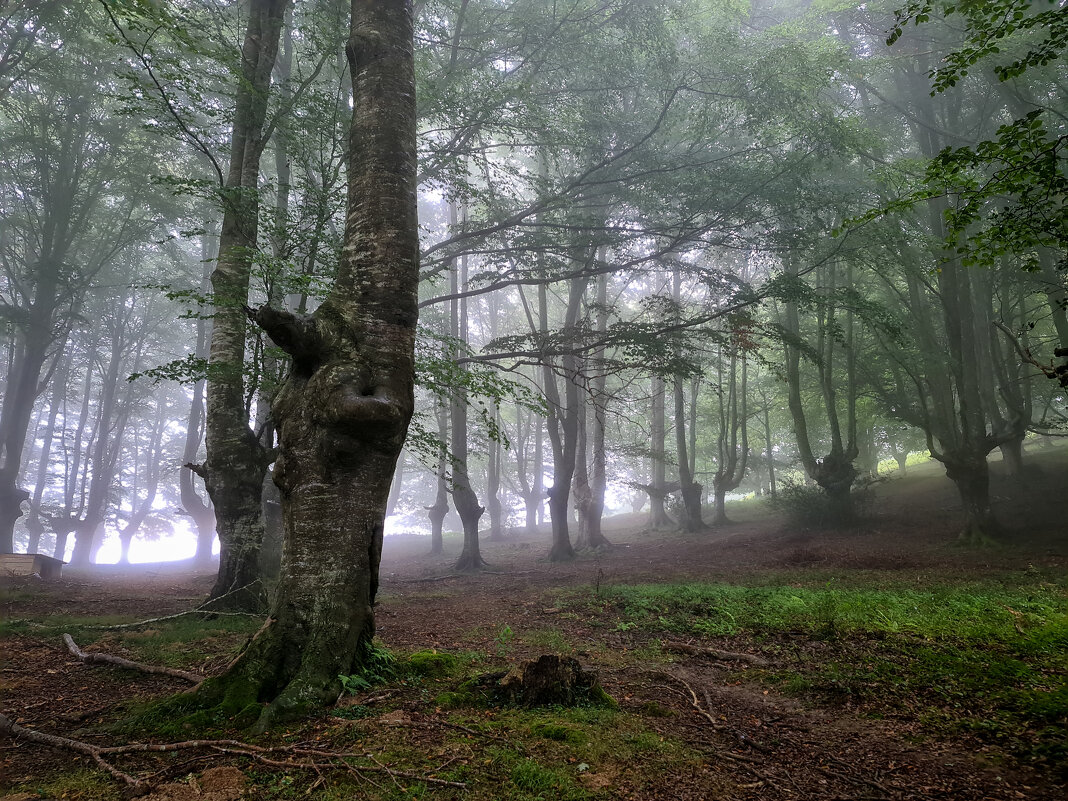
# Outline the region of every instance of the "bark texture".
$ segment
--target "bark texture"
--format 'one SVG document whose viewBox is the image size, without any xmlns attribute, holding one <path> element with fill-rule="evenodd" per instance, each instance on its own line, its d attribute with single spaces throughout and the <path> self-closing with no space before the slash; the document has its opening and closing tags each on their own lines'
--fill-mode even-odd
<svg viewBox="0 0 1068 801">
<path fill-rule="evenodd" d="M 253 595 L 235 591 L 254 585 L 259 577 L 259 553 L 264 531 L 261 494 L 264 476 L 270 460 L 266 450 L 250 428 L 243 371 L 247 321 L 243 308 L 247 302 L 253 255 L 257 247 L 259 208 L 259 166 L 266 143 L 264 136 L 269 90 L 288 0 L 252 0 L 242 54 L 242 73 L 236 97 L 229 170 L 223 195 L 225 203 L 218 258 L 211 280 L 215 301 L 210 349 L 212 375 L 207 387 L 205 485 L 215 509 L 221 551 L 218 576 L 210 596 L 212 600 L 226 596 L 229 607 L 255 606 L 258 599 Z"/>
<path fill-rule="evenodd" d="M 314 315 L 303 317 L 265 307 L 251 315 L 293 359 L 292 373 L 280 393 L 274 409 L 280 441 L 274 476 L 281 492 L 285 534 L 282 571 L 269 621 L 224 676 L 204 684 L 199 699 L 228 711 L 258 714 L 257 729 L 335 699 L 340 691 L 339 675 L 358 672 L 375 632 L 374 612 L 385 510 L 392 477 L 414 407 L 414 344 L 417 313 L 418 249 L 415 184 L 416 144 L 412 3 L 393 0 L 355 0 L 348 49 L 355 108 L 350 137 L 349 189 L 344 248 L 335 286 Z"/>
</svg>

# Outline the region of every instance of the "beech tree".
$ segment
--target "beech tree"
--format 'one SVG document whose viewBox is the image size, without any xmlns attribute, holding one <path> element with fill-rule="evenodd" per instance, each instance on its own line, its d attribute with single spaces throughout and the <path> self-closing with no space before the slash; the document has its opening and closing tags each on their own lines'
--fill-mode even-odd
<svg viewBox="0 0 1068 801">
<path fill-rule="evenodd" d="M 285 558 L 269 621 L 225 674 L 203 684 L 196 701 L 239 711 L 251 705 L 259 713 L 258 728 L 313 706 L 333 702 L 340 690 L 339 676 L 359 669 L 371 646 L 385 510 L 391 480 L 413 411 L 419 250 L 416 211 L 416 125 L 412 1 L 354 0 L 347 52 L 352 78 L 354 111 L 349 139 L 349 185 L 344 248 L 335 281 L 323 303 L 309 316 L 264 306 L 249 314 L 292 359 L 291 371 L 276 400 L 274 411 L 280 447 L 273 478 L 281 490 Z"/>
</svg>

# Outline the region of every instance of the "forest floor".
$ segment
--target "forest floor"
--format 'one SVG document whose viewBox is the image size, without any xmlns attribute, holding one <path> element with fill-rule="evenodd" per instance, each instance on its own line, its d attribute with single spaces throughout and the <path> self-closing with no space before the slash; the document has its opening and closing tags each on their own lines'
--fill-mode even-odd
<svg viewBox="0 0 1068 801">
<path fill-rule="evenodd" d="M 266 799 L 873 799 L 1064 799 L 1068 790 L 1068 533 L 1063 510 L 1068 484 L 1068 449 L 1059 446 L 1028 454 L 1037 470 L 1021 481 L 994 474 L 995 509 L 1007 528 L 998 545 L 966 549 L 954 542 L 961 509 L 951 484 L 930 464 L 877 486 L 870 516 L 863 524 L 837 531 L 804 531 L 758 502 L 731 507 L 735 522 L 696 535 L 644 531 L 636 517 L 612 518 L 606 531 L 614 546 L 561 565 L 546 562 L 547 534 L 484 543 L 486 573 L 453 575 L 460 540 L 447 537 L 445 556 L 427 556 L 427 540 L 390 538 L 385 547 L 378 624 L 384 654 L 371 681 L 353 680 L 336 708 L 265 737 L 253 738 L 221 721 L 207 721 L 200 731 L 153 715 L 151 702 L 188 687 L 180 680 L 78 662 L 67 653 L 60 636 L 69 631 L 83 648 L 211 675 L 223 668 L 261 622 L 239 617 L 181 618 L 117 630 L 100 627 L 189 610 L 204 597 L 212 577 L 156 567 L 146 574 L 102 569 L 50 584 L 8 580 L 0 591 L 0 712 L 28 728 L 101 745 L 224 736 L 258 744 L 359 754 L 346 768 L 299 768 L 209 748 L 115 755 L 113 764 L 158 786 L 151 801 Z M 545 653 L 565 653 L 595 672 L 616 705 L 525 709 L 488 704 L 469 679 Z M 121 799 L 124 788 L 88 758 L 0 734 L 0 799 Z M 466 784 L 466 789 L 424 783 L 419 776 Z M 308 758 L 281 751 L 274 762 Z"/>
</svg>

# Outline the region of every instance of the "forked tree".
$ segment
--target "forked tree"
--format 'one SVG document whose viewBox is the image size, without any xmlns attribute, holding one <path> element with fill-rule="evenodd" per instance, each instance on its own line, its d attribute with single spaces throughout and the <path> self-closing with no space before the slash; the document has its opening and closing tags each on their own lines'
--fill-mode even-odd
<svg viewBox="0 0 1068 801">
<path fill-rule="evenodd" d="M 332 702 L 340 692 L 339 676 L 359 671 L 375 632 L 374 612 L 385 512 L 392 475 L 412 416 L 419 246 L 416 213 L 416 131 L 412 0 L 353 0 L 348 55 L 355 103 L 349 142 L 348 202 L 344 244 L 336 280 L 323 304 L 310 316 L 297 315 L 265 306 L 248 313 L 293 360 L 290 374 L 278 396 L 273 410 L 279 434 L 279 454 L 273 478 L 281 490 L 285 558 L 269 621 L 225 674 L 202 685 L 196 701 L 230 710 L 258 710 L 260 729 L 307 708 Z"/>
</svg>

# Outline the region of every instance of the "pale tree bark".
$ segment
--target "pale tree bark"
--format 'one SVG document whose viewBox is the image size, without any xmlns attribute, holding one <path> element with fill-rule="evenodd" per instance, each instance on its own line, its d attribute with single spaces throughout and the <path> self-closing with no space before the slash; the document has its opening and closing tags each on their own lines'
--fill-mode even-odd
<svg viewBox="0 0 1068 801">
<path fill-rule="evenodd" d="M 662 378 L 654 375 L 651 380 L 650 439 L 650 484 L 645 488 L 648 493 L 650 501 L 649 526 L 654 530 L 670 526 L 673 522 L 666 512 L 665 503 L 668 492 L 666 477 L 666 464 L 665 443 L 666 435 L 665 384 Z"/>
<path fill-rule="evenodd" d="M 544 498 L 542 457 L 543 453 L 543 418 L 521 404 L 517 404 L 517 430 L 515 454 L 517 479 L 525 508 L 525 533 L 530 537 L 537 532 L 539 514 Z"/>
<path fill-rule="evenodd" d="M 120 549 L 119 564 L 129 564 L 129 552 L 133 540 L 152 510 L 157 496 L 164 461 L 163 444 L 163 435 L 168 419 L 168 404 L 165 397 L 158 400 L 156 417 L 152 427 L 152 433 L 148 451 L 144 460 L 134 460 L 140 464 L 132 491 L 133 510 L 124 527 L 119 531 Z M 138 489 L 136 479 L 140 478 L 141 468 L 145 473 L 144 497 L 138 502 Z"/>
<path fill-rule="evenodd" d="M 204 437 L 205 413 L 205 379 L 195 381 L 186 426 L 186 435 L 179 481 L 180 500 L 183 511 L 193 522 L 196 532 L 196 549 L 193 563 L 202 570 L 212 563 L 212 548 L 216 534 L 216 523 L 213 507 L 198 493 L 194 480 L 197 456 Z M 201 253 L 204 266 L 201 289 L 206 294 L 209 288 L 209 265 L 216 255 L 213 248 L 209 246 L 209 234 L 204 234 L 201 243 Z M 194 354 L 197 358 L 204 359 L 208 358 L 207 321 L 198 317 L 196 324 L 196 338 Z"/>
<path fill-rule="evenodd" d="M 90 403 L 95 367 L 91 360 L 87 360 L 81 388 L 81 401 L 69 459 L 64 466 L 64 503 L 62 515 L 49 518 L 49 523 L 56 536 L 54 558 L 65 560 L 69 535 L 77 528 L 85 503 L 84 487 L 87 481 L 88 458 L 83 458 L 83 453 L 91 450 L 91 441 L 87 443 L 85 437 L 90 415 Z M 93 328 L 86 339 L 86 353 L 92 353 L 96 351 L 100 343 L 99 336 Z M 83 489 L 80 502 L 76 505 L 79 483 Z M 65 398 L 64 405 L 64 420 L 68 415 L 67 402 Z M 64 451 L 65 458 L 68 452 Z"/>
<path fill-rule="evenodd" d="M 101 378 L 101 390 L 94 444 L 91 456 L 91 477 L 83 517 L 74 527 L 75 541 L 70 562 L 72 566 L 85 567 L 94 562 L 102 542 L 103 528 L 111 502 L 117 467 L 134 399 L 135 385 L 120 380 L 125 368 L 129 372 L 140 371 L 148 325 L 146 316 L 134 321 L 134 305 L 119 297 L 108 312 L 106 325 L 111 339 L 108 362 Z M 119 394 L 125 382 L 125 391 Z"/>
<path fill-rule="evenodd" d="M 217 263 L 211 275 L 214 307 L 210 349 L 211 374 L 207 386 L 206 411 L 206 461 L 200 469 L 215 510 L 220 547 L 219 572 L 209 598 L 219 598 L 227 608 L 258 608 L 261 595 L 251 589 L 260 579 L 259 555 L 264 533 L 262 486 L 271 455 L 249 426 L 244 373 L 247 321 L 244 309 L 248 299 L 253 254 L 257 248 L 259 208 L 259 166 L 266 143 L 264 137 L 269 91 L 288 0 L 251 0 L 236 97 L 229 169 L 223 194 L 224 210 Z"/>
<path fill-rule="evenodd" d="M 450 493 L 463 528 L 463 547 L 455 566 L 458 571 L 478 571 L 486 564 L 480 555 L 479 522 L 486 509 L 481 506 L 471 485 L 468 467 L 469 447 L 468 414 L 468 399 L 466 387 L 462 384 L 452 389 L 450 404 L 450 432 L 451 468 Z M 450 287 L 453 298 L 450 304 L 450 334 L 455 346 L 467 341 L 468 331 L 467 300 L 456 296 L 468 288 L 468 262 L 466 254 L 451 266 Z M 456 202 L 449 202 L 449 222 L 453 230 L 457 230 L 458 208 Z M 458 360 L 461 354 L 454 349 L 453 358 Z M 465 375 L 466 367 L 461 365 L 458 372 Z"/>
<path fill-rule="evenodd" d="M 335 700 L 340 691 L 339 676 L 360 670 L 372 642 L 385 509 L 390 483 L 414 408 L 414 361 L 419 251 L 416 212 L 416 126 L 412 3 L 393 0 L 354 0 L 348 49 L 354 96 L 345 241 L 335 283 L 321 306 L 308 317 L 264 307 L 253 313 L 256 320 L 293 359 L 292 372 L 278 395 L 274 412 L 281 445 L 274 477 L 281 490 L 285 533 L 283 568 L 268 622 L 224 675 L 204 683 L 198 700 L 227 710 L 257 712 L 259 728 Z"/>
<path fill-rule="evenodd" d="M 575 555 L 569 532 L 569 505 L 571 484 L 576 464 L 578 440 L 578 410 L 581 402 L 579 384 L 579 358 L 569 348 L 558 360 L 564 388 L 562 396 L 558 385 L 553 358 L 542 356 L 542 380 L 548 407 L 547 428 L 553 456 L 553 484 L 547 491 L 552 529 L 552 544 L 549 555 L 550 561 L 564 561 L 573 559 Z M 582 298 L 589 278 L 584 276 L 572 279 L 569 283 L 568 302 L 563 325 L 566 336 L 574 335 L 580 315 Z M 544 342 L 549 333 L 547 292 L 544 284 L 539 284 L 539 314 L 540 332 Z"/>
<path fill-rule="evenodd" d="M 687 410 L 683 375 L 677 374 L 673 380 L 674 419 L 681 500 L 679 526 L 684 532 L 696 532 L 704 529 L 701 499 L 703 488 L 694 478 L 694 464 L 691 460 L 692 452 L 687 435 Z M 681 316 L 682 291 L 680 270 L 677 266 L 672 273 L 672 294 L 677 315 Z M 676 348 L 676 358 L 681 358 L 681 343 Z"/>
<path fill-rule="evenodd" d="M 435 501 L 431 506 L 427 507 L 428 517 L 431 524 L 431 554 L 441 554 L 443 550 L 443 524 L 449 508 L 448 501 L 448 409 L 444 402 L 439 402 L 437 409 L 438 435 L 440 452 L 436 469 L 436 490 Z"/>
<path fill-rule="evenodd" d="M 591 500 L 586 523 L 587 547 L 596 549 L 612 545 L 602 532 L 602 523 L 606 485 L 606 421 L 608 397 L 607 392 L 607 367 L 604 347 L 599 347 L 592 355 L 594 371 L 590 384 L 592 415 L 589 421 L 590 429 L 589 434 L 591 463 L 590 476 Z M 597 278 L 595 323 L 594 327 L 603 340 L 608 321 L 608 273 L 603 273 Z"/>
<path fill-rule="evenodd" d="M 749 453 L 748 436 L 748 405 L 747 388 L 748 366 L 743 357 L 739 376 L 739 357 L 738 348 L 731 346 L 729 356 L 720 351 L 717 369 L 719 391 L 716 471 L 713 478 L 714 506 L 714 524 L 721 525 L 729 523 L 725 508 L 726 494 L 739 486 L 745 475 Z M 725 354 L 727 363 L 726 371 L 724 367 Z"/>
<path fill-rule="evenodd" d="M 33 494 L 30 500 L 30 510 L 25 524 L 29 533 L 28 553 L 40 553 L 41 540 L 45 529 L 45 518 L 42 513 L 41 507 L 45 490 L 49 480 L 53 441 L 55 437 L 57 419 L 61 408 L 65 402 L 68 391 L 67 386 L 71 373 L 72 355 L 64 355 L 56 373 L 42 438 L 42 445 L 38 458 L 38 469 Z"/>
</svg>

